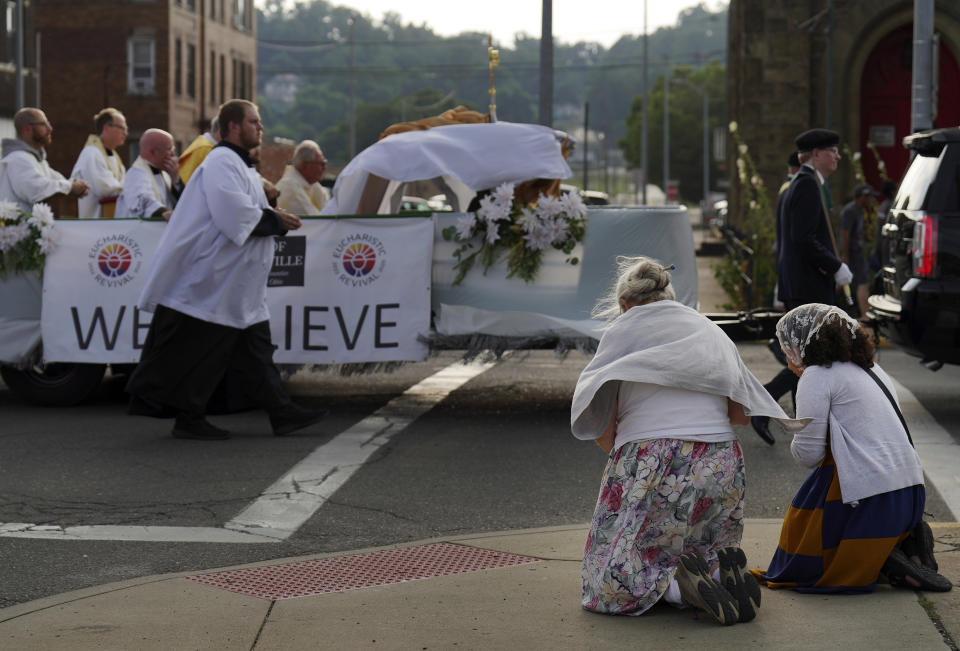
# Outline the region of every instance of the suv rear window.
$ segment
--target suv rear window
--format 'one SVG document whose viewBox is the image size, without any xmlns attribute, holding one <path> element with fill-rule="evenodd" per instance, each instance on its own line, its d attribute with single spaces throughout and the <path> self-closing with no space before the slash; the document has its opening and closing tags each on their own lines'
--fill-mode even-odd
<svg viewBox="0 0 960 651">
<path fill-rule="evenodd" d="M 906 210 L 921 210 L 928 191 L 932 186 L 940 166 L 946 147 L 936 156 L 925 156 L 918 153 L 909 167 L 907 172 L 902 181 L 894 203 L 895 208 Z"/>
</svg>

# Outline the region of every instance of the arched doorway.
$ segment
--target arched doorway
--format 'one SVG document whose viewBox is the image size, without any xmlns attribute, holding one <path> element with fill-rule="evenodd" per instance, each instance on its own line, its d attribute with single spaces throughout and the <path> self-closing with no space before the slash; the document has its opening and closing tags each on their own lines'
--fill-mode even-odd
<svg viewBox="0 0 960 651">
<path fill-rule="evenodd" d="M 913 26 L 909 24 L 892 31 L 877 43 L 867 59 L 861 79 L 861 128 L 859 149 L 862 153 L 863 167 L 867 182 L 879 189 L 882 180 L 874 157 L 867 147 L 867 141 L 873 141 L 886 165 L 889 177 L 899 183 L 909 161 L 909 154 L 902 146 L 901 141 L 910 131 L 913 36 Z M 941 41 L 939 52 L 939 80 L 937 110 L 934 127 L 960 126 L 960 66 L 947 45 Z"/>
</svg>

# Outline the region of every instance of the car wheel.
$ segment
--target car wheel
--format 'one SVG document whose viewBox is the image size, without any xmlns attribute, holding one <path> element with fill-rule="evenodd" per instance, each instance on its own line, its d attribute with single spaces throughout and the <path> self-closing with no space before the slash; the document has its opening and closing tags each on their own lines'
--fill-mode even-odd
<svg viewBox="0 0 960 651">
<path fill-rule="evenodd" d="M 38 404 L 52 406 L 70 406 L 78 404 L 88 398 L 99 386 L 105 372 L 106 366 L 102 364 L 55 363 L 42 366 L 34 366 L 21 370 L 6 366 L 0 367 L 0 375 L 11 390 L 23 399 Z"/>
</svg>

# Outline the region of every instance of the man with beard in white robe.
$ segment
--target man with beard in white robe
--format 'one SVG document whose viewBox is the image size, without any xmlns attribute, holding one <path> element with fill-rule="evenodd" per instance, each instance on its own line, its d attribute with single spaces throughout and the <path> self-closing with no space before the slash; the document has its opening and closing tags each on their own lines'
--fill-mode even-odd
<svg viewBox="0 0 960 651">
<path fill-rule="evenodd" d="M 249 151 L 260 144 L 263 129 L 256 105 L 245 100 L 230 100 L 221 107 L 219 117 L 221 140 L 194 174 L 179 201 L 161 239 L 138 304 L 142 310 L 154 313 L 139 363 L 128 383 L 132 414 L 177 417 L 172 433 L 177 438 L 212 440 L 229 438 L 228 432 L 206 421 L 207 405 L 220 383 L 227 381 L 227 393 L 238 407 L 260 406 L 268 412 L 274 435 L 284 435 L 319 421 L 327 412 L 302 408 L 292 402 L 273 363 L 266 293 L 266 284 L 274 253 L 274 237 L 300 227 L 300 218 L 281 209 L 269 209 L 260 179 L 250 160 Z"/>
</svg>

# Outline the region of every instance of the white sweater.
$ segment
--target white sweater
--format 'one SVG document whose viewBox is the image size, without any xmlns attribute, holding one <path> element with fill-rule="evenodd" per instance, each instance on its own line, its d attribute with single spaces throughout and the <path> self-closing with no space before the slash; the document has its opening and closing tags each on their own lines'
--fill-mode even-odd
<svg viewBox="0 0 960 651">
<path fill-rule="evenodd" d="M 835 362 L 830 367 L 812 366 L 805 369 L 797 389 L 797 418 L 810 417 L 814 420 L 805 428 L 795 434 L 791 446 L 792 455 L 801 463 L 809 467 L 817 465 L 825 456 L 828 431 L 830 448 L 836 465 L 843 502 L 850 503 L 867 497 L 924 483 L 920 459 L 911 445 L 894 409 L 878 385 L 862 368 L 851 362 Z M 877 364 L 871 368 L 896 398 L 896 393 L 890 378 Z"/>
</svg>

